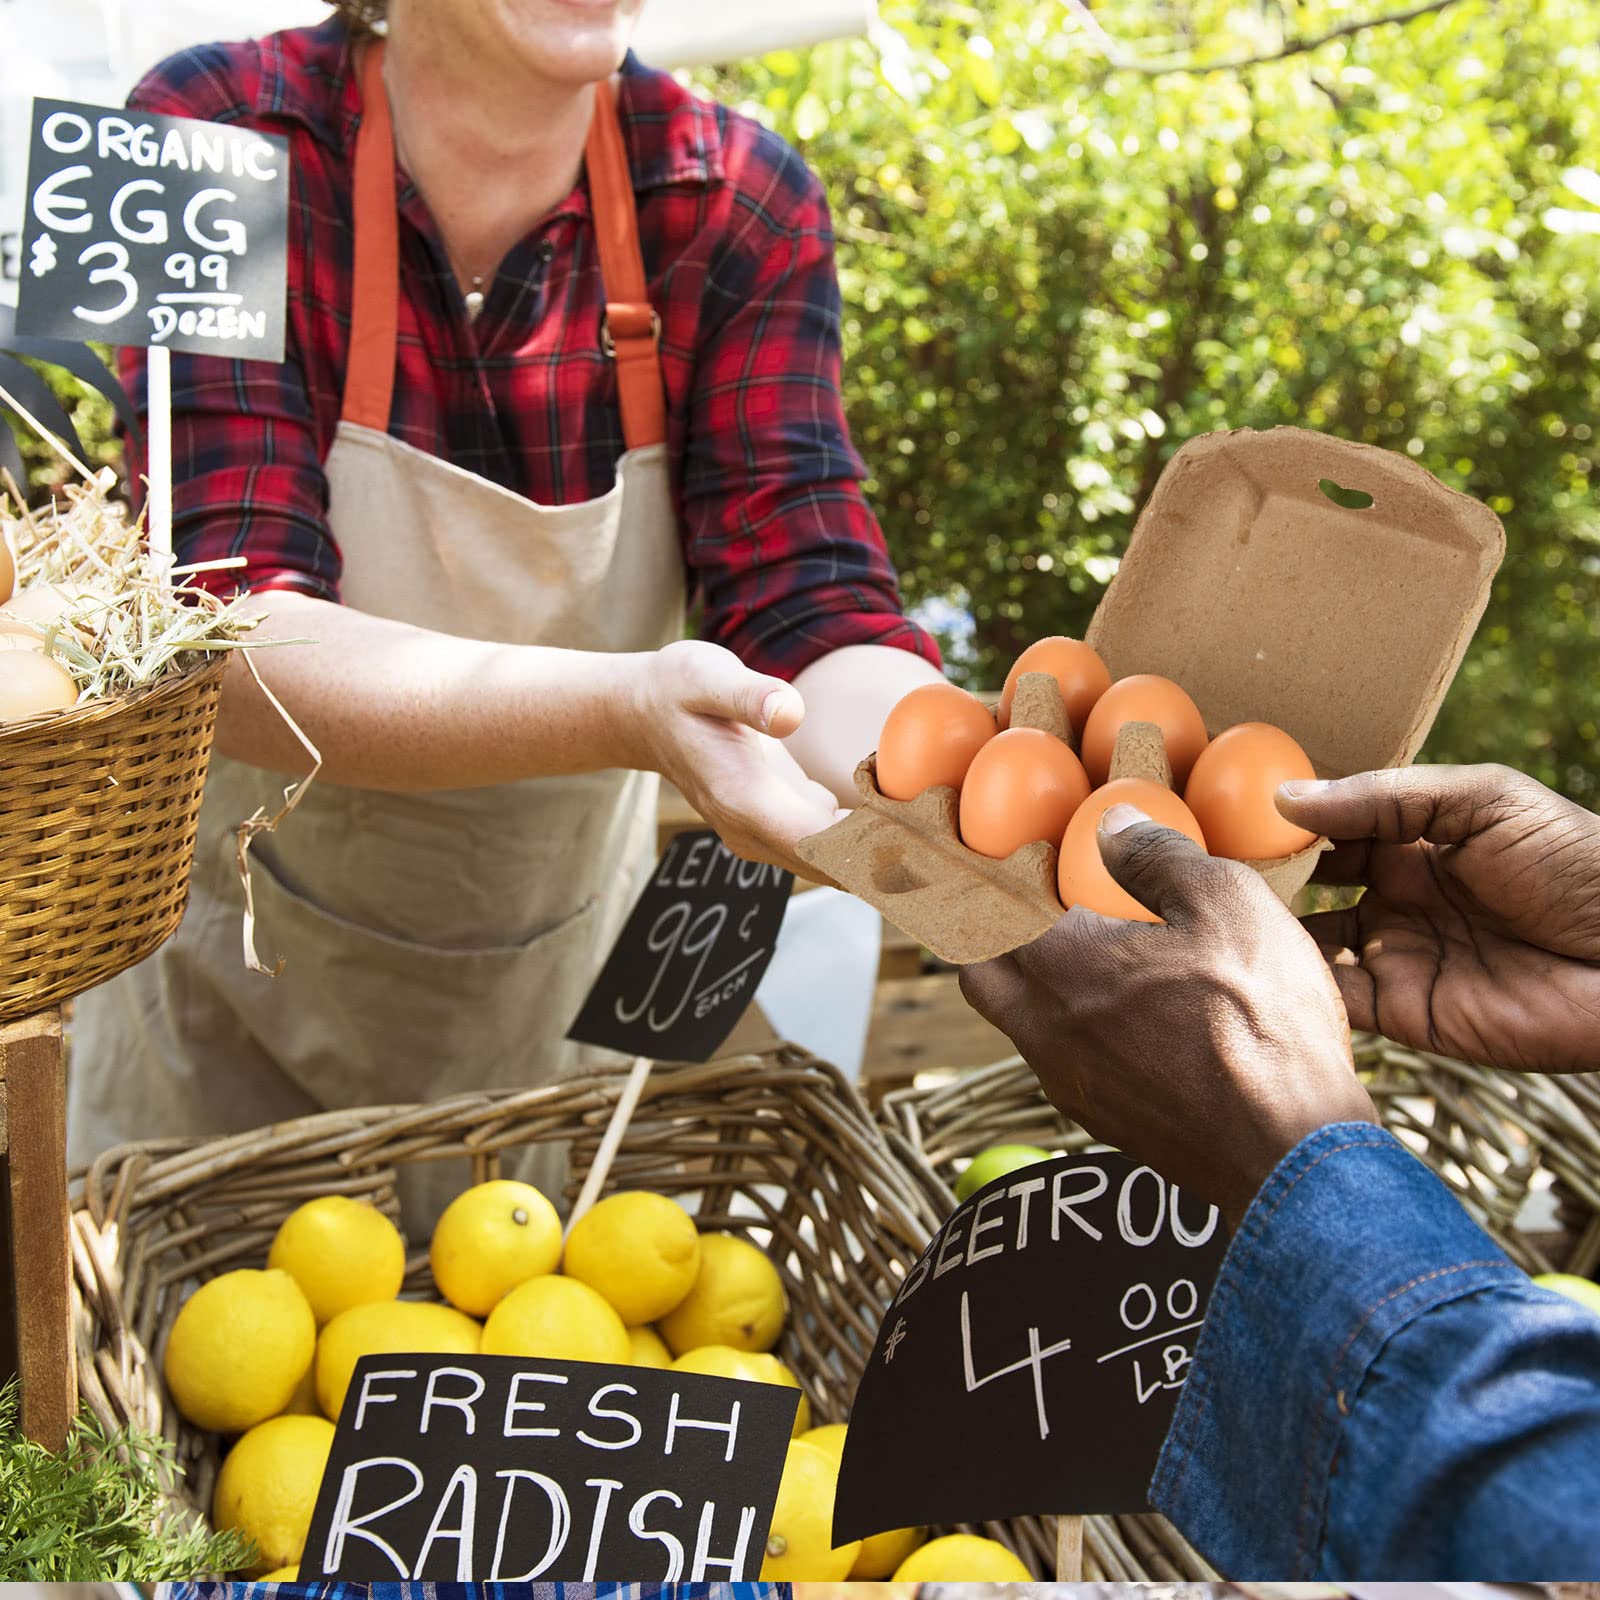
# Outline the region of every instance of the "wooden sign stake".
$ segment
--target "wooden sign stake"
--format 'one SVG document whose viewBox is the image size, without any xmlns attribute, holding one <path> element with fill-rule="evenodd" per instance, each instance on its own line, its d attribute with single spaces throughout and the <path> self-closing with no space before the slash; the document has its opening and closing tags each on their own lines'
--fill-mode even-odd
<svg viewBox="0 0 1600 1600">
<path fill-rule="evenodd" d="M 1083 1518 L 1079 1516 L 1062 1515 L 1057 1518 L 1057 1544 L 1055 1577 L 1058 1582 L 1078 1582 L 1082 1580 L 1083 1530 Z"/>
<path fill-rule="evenodd" d="M 634 1060 L 627 1079 L 567 1223 L 567 1234 L 598 1200 L 628 1124 L 636 1108 L 654 1064 L 651 1058 L 640 1056 Z"/>
<path fill-rule="evenodd" d="M 163 584 L 169 583 L 173 558 L 173 512 L 171 422 L 171 373 L 170 350 L 165 346 L 153 345 L 148 348 L 148 403 L 147 407 L 149 452 L 147 473 L 149 488 L 147 531 L 151 553 L 158 577 Z"/>
</svg>

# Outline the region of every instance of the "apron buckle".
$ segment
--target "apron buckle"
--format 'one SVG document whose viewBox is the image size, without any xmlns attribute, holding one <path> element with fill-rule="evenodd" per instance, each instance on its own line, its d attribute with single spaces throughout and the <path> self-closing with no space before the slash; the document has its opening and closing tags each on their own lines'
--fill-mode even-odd
<svg viewBox="0 0 1600 1600">
<path fill-rule="evenodd" d="M 603 314 L 600 343 L 607 358 L 616 359 L 616 338 L 637 339 L 648 336 L 656 345 L 660 343 L 662 324 L 659 314 L 652 306 L 608 303 Z"/>
</svg>

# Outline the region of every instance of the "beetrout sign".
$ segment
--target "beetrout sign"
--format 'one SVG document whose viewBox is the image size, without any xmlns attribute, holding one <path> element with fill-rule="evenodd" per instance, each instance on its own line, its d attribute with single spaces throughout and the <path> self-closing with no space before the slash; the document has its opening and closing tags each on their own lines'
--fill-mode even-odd
<svg viewBox="0 0 1600 1600">
<path fill-rule="evenodd" d="M 986 1185 L 953 1213 L 904 1280 L 885 1316 L 852 1409 L 835 1511 L 834 1544 L 904 1526 L 997 1520 L 1026 1515 L 1138 1512 L 1147 1509 L 1148 1485 L 1187 1373 L 1227 1240 L 1217 1211 L 1119 1154 L 1106 1152 L 1059 1157 L 1019 1169 Z"/>
<path fill-rule="evenodd" d="M 281 362 L 285 347 L 289 165 L 287 140 L 244 128 L 54 100 L 36 100 L 30 148 L 16 327 L 20 334 L 160 348 Z"/>
</svg>

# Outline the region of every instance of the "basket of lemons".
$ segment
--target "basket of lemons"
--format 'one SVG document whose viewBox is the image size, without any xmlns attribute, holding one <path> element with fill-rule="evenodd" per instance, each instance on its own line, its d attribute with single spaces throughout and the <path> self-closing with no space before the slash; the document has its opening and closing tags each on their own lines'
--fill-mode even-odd
<svg viewBox="0 0 1600 1600">
<path fill-rule="evenodd" d="M 106 1426 L 138 1425 L 172 1439 L 185 1476 L 173 1493 L 187 1511 L 253 1546 L 249 1574 L 284 1579 L 296 1571 L 345 1390 L 361 1355 L 399 1353 L 500 1354 L 660 1366 L 800 1388 L 802 1396 L 762 1570 L 768 1580 L 1015 1580 L 1050 1570 L 1052 1531 L 1036 1521 L 953 1530 L 902 1530 L 835 1550 L 829 1532 L 850 1402 L 884 1307 L 944 1215 L 894 1153 L 853 1089 L 834 1068 L 794 1048 L 656 1071 L 629 1112 L 625 1076 L 603 1072 L 534 1090 L 464 1096 L 423 1106 L 326 1113 L 232 1138 L 131 1145 L 100 1158 L 73 1196 L 79 1378 L 83 1401 Z M 1124 1580 L 1199 1573 L 1173 1534 L 1148 1519 L 1091 1518 L 1085 1534 L 1088 1575 Z M 564 1145 L 575 1181 L 588 1175 L 605 1141 L 603 1194 L 573 1221 L 541 1190 L 506 1174 L 533 1146 Z M 396 1184 L 419 1162 L 460 1177 L 428 1238 L 406 1241 Z"/>
</svg>

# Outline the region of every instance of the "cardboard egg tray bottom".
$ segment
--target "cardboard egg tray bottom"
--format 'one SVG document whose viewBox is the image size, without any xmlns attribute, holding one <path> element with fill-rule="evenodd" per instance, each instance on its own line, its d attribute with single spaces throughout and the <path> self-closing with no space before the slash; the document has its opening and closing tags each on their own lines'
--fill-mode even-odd
<svg viewBox="0 0 1600 1600">
<path fill-rule="evenodd" d="M 1173 456 L 1139 518 L 1122 561 L 1085 634 L 1116 680 L 1139 672 L 1168 676 L 1192 695 L 1210 733 L 1252 719 L 1271 723 L 1294 736 L 1322 778 L 1407 765 L 1420 749 L 1482 615 L 1506 542 L 1498 519 L 1482 504 L 1443 485 L 1405 456 L 1299 429 L 1218 431 L 1192 440 Z M 992 958 L 1042 935 L 1062 913 L 1056 894 L 1056 849 L 1040 842 L 994 862 L 960 844 L 956 792 L 937 788 L 905 803 L 881 795 L 870 756 L 855 772 L 862 807 L 798 846 L 800 856 L 945 961 L 961 964 Z M 1012 721 L 1066 736 L 1066 721 L 1054 679 L 1029 674 L 1019 687 Z M 1128 729 L 1113 774 L 1162 778 L 1165 760 L 1158 733 Z M 1309 880 L 1322 841 L 1295 856 L 1252 865 L 1286 902 Z"/>
<path fill-rule="evenodd" d="M 1058 847 L 1045 841 L 1028 844 L 1003 860 L 984 857 L 960 840 L 958 791 L 941 785 L 905 802 L 888 798 L 877 788 L 875 756 L 868 756 L 854 774 L 863 805 L 829 829 L 800 843 L 801 858 L 878 909 L 889 921 L 948 963 L 962 965 L 993 958 L 1044 934 L 1064 912 L 1057 891 Z M 1119 732 L 1110 778 L 1139 778 L 1174 787 L 1160 729 L 1149 723 L 1129 723 Z M 1047 674 L 1025 674 L 1018 683 L 1010 726 L 1042 730 L 1075 745 L 1056 681 Z M 1274 861 L 1249 863 L 1287 904 L 1305 885 L 1326 842 L 1321 840 L 1294 856 Z"/>
</svg>

